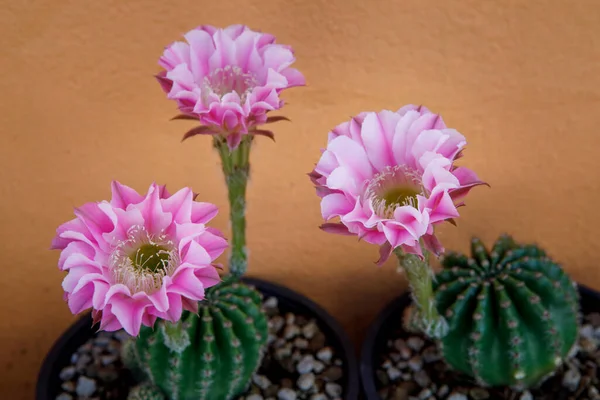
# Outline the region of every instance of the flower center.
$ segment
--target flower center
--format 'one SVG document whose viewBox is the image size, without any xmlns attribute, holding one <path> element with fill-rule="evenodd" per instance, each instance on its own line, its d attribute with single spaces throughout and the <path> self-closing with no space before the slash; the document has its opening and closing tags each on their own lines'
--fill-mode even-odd
<svg viewBox="0 0 600 400">
<path fill-rule="evenodd" d="M 143 244 L 133 253 L 129 257 L 134 267 L 140 270 L 145 270 L 153 273 L 168 266 L 170 258 L 170 254 L 165 247 L 154 244 Z"/>
<path fill-rule="evenodd" d="M 216 69 L 207 76 L 204 79 L 203 85 L 205 89 L 210 89 L 202 92 L 209 92 L 211 91 L 222 98 L 226 94 L 233 92 L 236 92 L 239 96 L 242 103 L 245 102 L 247 96 L 258 83 L 253 74 L 244 72 L 240 67 L 227 65 L 223 68 Z"/>
<path fill-rule="evenodd" d="M 420 175 L 415 171 L 403 165 L 401 166 L 387 167 L 368 182 L 365 191 L 365 197 L 372 202 L 373 208 L 377 215 L 383 218 L 393 218 L 393 213 L 397 207 L 405 206 L 418 207 L 417 195 L 424 195 L 424 189 L 422 186 Z"/>
<path fill-rule="evenodd" d="M 151 293 L 161 288 L 163 277 L 172 274 L 180 263 L 176 246 L 164 234 L 152 235 L 142 226 L 131 226 L 127 233 L 127 239 L 118 243 L 111 254 L 109 263 L 115 282 L 123 284 L 129 288 L 132 293 L 141 292 Z"/>
</svg>

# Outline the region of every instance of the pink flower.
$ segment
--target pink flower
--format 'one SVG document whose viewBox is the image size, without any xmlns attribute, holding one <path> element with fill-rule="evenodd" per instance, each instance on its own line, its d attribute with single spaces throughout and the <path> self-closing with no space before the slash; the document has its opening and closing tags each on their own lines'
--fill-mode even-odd
<svg viewBox="0 0 600 400">
<path fill-rule="evenodd" d="M 434 226 L 444 221 L 450 221 L 459 216 L 457 208 L 463 204 L 462 200 L 472 187 L 483 184 L 471 170 L 453 165 L 466 144 L 465 138 L 455 130 L 447 128 L 441 117 L 420 106 L 408 105 L 397 111 L 365 112 L 339 125 L 329 133 L 328 144 L 313 172 L 309 174 L 321 199 L 321 213 L 326 222 L 339 216 L 340 223 L 325 223 L 321 229 L 336 233 L 357 235 L 364 240 L 381 246 L 379 264 L 386 260 L 393 249 L 400 248 L 406 252 L 422 256 L 420 239 L 431 252 L 439 254 L 444 250 L 434 235 Z"/>
<path fill-rule="evenodd" d="M 115 181 L 112 185 L 112 198 L 109 202 L 87 203 L 75 210 L 76 218 L 60 226 L 52 243 L 52 249 L 62 249 L 58 265 L 61 270 L 69 271 L 62 284 L 70 310 L 76 314 L 91 307 L 95 321 L 100 321 L 100 329 L 111 331 L 123 328 L 131 335 L 138 335 L 141 325 L 152 326 L 158 317 L 175 323 L 181 316 L 183 309 L 197 312 L 197 301 L 204 299 L 204 289 L 221 282 L 213 261 L 227 248 L 227 242 L 219 231 L 204 225 L 217 214 L 217 207 L 209 203 L 196 202 L 191 189 L 185 188 L 170 196 L 164 186 L 152 184 L 144 197 L 134 190 Z"/>
<path fill-rule="evenodd" d="M 165 70 L 157 76 L 168 98 L 176 101 L 180 110 L 185 114 L 199 119 L 206 129 L 193 131 L 194 134 L 221 134 L 227 137 L 230 148 L 237 147 L 242 135 L 252 133 L 271 135 L 268 131 L 255 130 L 256 126 L 267 122 L 266 112 L 282 108 L 283 102 L 279 96 L 284 89 L 305 84 L 305 79 L 299 71 L 289 66 L 294 63 L 295 59 L 292 49 L 288 46 L 275 43 L 275 37 L 269 34 L 256 32 L 243 25 L 233 25 L 223 29 L 205 25 L 192 30 L 184 35 L 187 42 L 175 42 L 165 49 L 159 63 Z"/>
</svg>

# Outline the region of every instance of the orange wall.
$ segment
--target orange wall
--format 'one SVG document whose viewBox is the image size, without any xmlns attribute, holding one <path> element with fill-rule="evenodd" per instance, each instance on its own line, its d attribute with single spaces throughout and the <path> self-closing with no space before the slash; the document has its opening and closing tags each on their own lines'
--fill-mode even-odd
<svg viewBox="0 0 600 400">
<path fill-rule="evenodd" d="M 346 0 L 110 1 L 4 1 L 0 9 L 0 118 L 1 244 L 3 271 L 0 285 L 0 398 L 31 399 L 38 367 L 49 346 L 74 319 L 61 299 L 61 274 L 56 267 L 58 252 L 47 251 L 56 226 L 72 217 L 72 206 L 109 197 L 109 180 L 116 179 L 143 191 L 153 179 L 175 189 L 189 184 L 203 199 L 226 207 L 226 198 L 217 160 L 206 137 L 179 143 L 188 122 L 168 122 L 177 111 L 153 79 L 162 47 L 203 22 L 220 26 L 240 22 L 276 35 L 281 43 L 292 44 L 310 87 L 290 90 L 284 96 L 289 103 L 284 112 L 294 123 L 277 125 L 277 144 L 261 138 L 253 151 L 253 179 L 249 193 L 250 274 L 285 284 L 315 299 L 341 321 L 358 343 L 367 325 L 383 305 L 405 289 L 405 280 L 395 273 L 393 261 L 376 268 L 377 248 L 353 239 L 319 232 L 319 204 L 306 175 L 318 158 L 330 128 L 361 110 L 395 109 L 406 103 L 423 103 L 443 115 L 447 123 L 466 135 L 470 143 L 463 161 L 493 186 L 474 190 L 456 228 L 448 226 L 438 230 L 447 248 L 466 250 L 470 235 L 479 234 L 488 242 L 504 231 L 514 233 L 518 240 L 540 242 L 578 279 L 599 289 L 598 240 L 600 185 L 600 3 L 596 1 L 480 1 Z M 220 228 L 227 229 L 226 208 L 215 221 Z"/>
</svg>

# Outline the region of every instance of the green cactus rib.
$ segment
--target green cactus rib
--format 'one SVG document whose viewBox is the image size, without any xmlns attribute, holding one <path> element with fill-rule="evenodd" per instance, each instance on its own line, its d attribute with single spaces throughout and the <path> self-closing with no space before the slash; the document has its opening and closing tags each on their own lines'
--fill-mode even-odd
<svg viewBox="0 0 600 400">
<path fill-rule="evenodd" d="M 442 259 L 443 269 L 436 276 L 434 287 L 437 308 L 441 315 L 445 316 L 449 325 L 448 334 L 440 340 L 446 362 L 456 370 L 474 377 L 479 384 L 485 386 L 508 386 L 519 389 L 535 386 L 556 370 L 569 355 L 577 340 L 579 321 L 579 301 L 577 287 L 560 266 L 551 260 L 542 249 L 533 245 L 519 245 L 507 234 L 497 240 L 490 253 L 477 237 L 472 240 L 470 258 L 458 253 L 447 253 Z"/>
<path fill-rule="evenodd" d="M 161 325 L 170 323 L 163 321 L 158 321 L 155 328 L 143 328 L 135 342 L 134 352 L 129 348 L 122 354 L 127 354 L 126 366 L 132 370 L 141 369 L 147 380 L 160 389 L 168 400 L 228 400 L 238 395 L 246 389 L 252 375 L 260 365 L 268 334 L 267 318 L 262 309 L 262 295 L 254 288 L 234 280 L 227 280 L 219 285 L 206 290 L 206 300 L 200 303 L 198 314 L 185 312 L 180 322 L 181 331 L 174 341 L 168 330 Z"/>
</svg>

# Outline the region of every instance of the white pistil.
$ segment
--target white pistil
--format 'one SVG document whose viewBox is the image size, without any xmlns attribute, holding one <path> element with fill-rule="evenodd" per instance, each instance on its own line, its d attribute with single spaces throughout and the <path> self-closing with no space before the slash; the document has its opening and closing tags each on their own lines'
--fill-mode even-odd
<svg viewBox="0 0 600 400">
<path fill-rule="evenodd" d="M 228 65 L 223 68 L 216 69 L 203 79 L 202 85 L 204 90 L 202 90 L 205 102 L 209 93 L 214 93 L 221 98 L 227 93 L 236 92 L 239 96 L 242 103 L 244 103 L 248 95 L 252 92 L 253 88 L 257 86 L 258 82 L 254 75 L 250 73 L 245 73 L 240 67 Z"/>
<path fill-rule="evenodd" d="M 129 288 L 132 293 L 140 292 L 153 293 L 162 286 L 163 277 L 171 275 L 179 265 L 179 258 L 177 249 L 173 242 L 163 233 L 156 235 L 152 235 L 142 226 L 131 226 L 127 232 L 127 239 L 117 244 L 110 256 L 109 263 L 115 283 L 122 283 Z M 148 247 L 155 252 L 148 255 Z"/>
<path fill-rule="evenodd" d="M 374 210 L 377 215 L 384 218 L 393 218 L 394 211 L 399 207 L 404 206 L 418 207 L 417 194 L 425 195 L 425 190 L 422 185 L 421 177 L 419 173 L 404 165 L 399 165 L 395 166 L 388 166 L 368 181 L 364 193 L 365 199 L 370 199 Z"/>
</svg>

